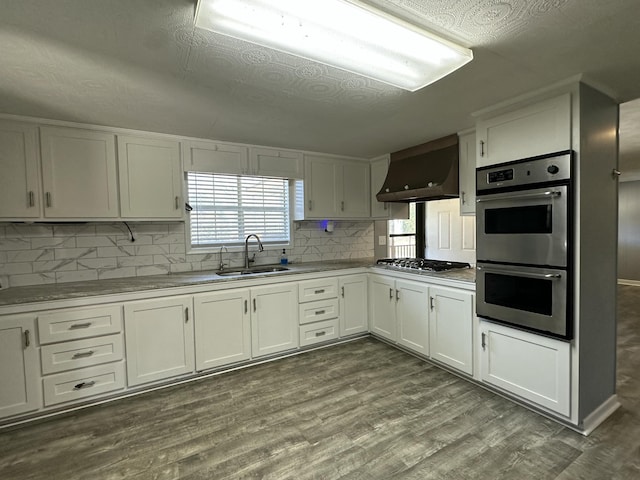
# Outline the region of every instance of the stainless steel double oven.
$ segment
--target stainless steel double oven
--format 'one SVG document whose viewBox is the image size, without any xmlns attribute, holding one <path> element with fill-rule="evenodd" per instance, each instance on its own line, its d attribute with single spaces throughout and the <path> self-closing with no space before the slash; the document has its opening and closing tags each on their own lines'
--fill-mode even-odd
<svg viewBox="0 0 640 480">
<path fill-rule="evenodd" d="M 573 241 L 572 215 L 573 211 L 572 151 L 562 152 L 480 168 L 476 170 L 477 189 L 477 314 L 485 318 L 547 335 L 565 339 L 572 339 L 571 294 L 572 285 L 571 264 Z"/>
</svg>

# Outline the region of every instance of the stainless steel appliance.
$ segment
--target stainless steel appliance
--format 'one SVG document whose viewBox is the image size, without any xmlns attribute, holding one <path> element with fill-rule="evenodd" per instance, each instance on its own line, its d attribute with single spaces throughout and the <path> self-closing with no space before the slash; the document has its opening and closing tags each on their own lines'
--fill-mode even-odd
<svg viewBox="0 0 640 480">
<path fill-rule="evenodd" d="M 378 265 L 384 266 L 400 270 L 405 270 L 418 272 L 422 271 L 437 272 L 463 268 L 470 268 L 470 263 L 426 259 L 422 258 L 386 258 L 377 260 Z"/>
<path fill-rule="evenodd" d="M 565 339 L 572 338 L 571 307 L 572 198 L 572 152 L 566 151 L 477 169 L 477 278 L 477 314 L 487 319 Z"/>
</svg>

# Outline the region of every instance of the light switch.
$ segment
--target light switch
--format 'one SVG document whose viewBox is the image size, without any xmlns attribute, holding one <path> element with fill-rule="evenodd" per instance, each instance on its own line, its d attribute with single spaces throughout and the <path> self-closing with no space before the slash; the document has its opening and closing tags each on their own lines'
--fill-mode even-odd
<svg viewBox="0 0 640 480">
<path fill-rule="evenodd" d="M 384 235 L 380 235 L 378 238 L 378 244 L 381 246 L 386 245 L 386 236 Z"/>
</svg>

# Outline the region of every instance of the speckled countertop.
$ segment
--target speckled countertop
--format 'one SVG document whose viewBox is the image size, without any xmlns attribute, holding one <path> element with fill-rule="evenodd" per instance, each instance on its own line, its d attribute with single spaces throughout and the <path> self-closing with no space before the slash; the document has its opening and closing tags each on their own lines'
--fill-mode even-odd
<svg viewBox="0 0 640 480">
<path fill-rule="evenodd" d="M 251 278 L 282 277 L 295 274 L 320 272 L 343 269 L 375 266 L 375 260 L 371 258 L 362 259 L 327 261 L 292 264 L 288 265 L 289 270 L 275 273 L 255 274 L 248 276 L 219 276 L 213 271 L 204 271 L 135 277 L 129 277 L 91 281 L 15 287 L 0 291 L 0 306 L 69 299 L 100 295 L 105 295 L 177 287 L 234 281 Z M 475 282 L 475 269 L 464 269 L 445 272 L 421 272 L 414 275 L 428 276 L 471 283 Z M 388 267 L 377 266 L 376 268 L 399 271 Z"/>
</svg>

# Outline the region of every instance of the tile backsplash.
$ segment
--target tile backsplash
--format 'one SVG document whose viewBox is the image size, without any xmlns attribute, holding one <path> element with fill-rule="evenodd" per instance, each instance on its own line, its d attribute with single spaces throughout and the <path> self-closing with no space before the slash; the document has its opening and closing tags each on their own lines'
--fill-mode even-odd
<svg viewBox="0 0 640 480">
<path fill-rule="evenodd" d="M 135 239 L 133 243 L 125 223 L 112 223 L 42 224 L 0 224 L 0 288 L 46 284 L 218 269 L 219 253 L 186 253 L 185 223 L 129 223 Z M 287 250 L 289 262 L 302 262 L 373 257 L 374 247 L 374 221 L 336 221 L 334 231 L 327 234 L 319 221 L 294 222 L 292 230 L 292 244 Z M 264 252 L 256 254 L 256 264 L 279 263 L 282 247 L 266 247 Z M 231 266 L 242 266 L 244 253 L 234 249 L 224 253 L 224 260 Z M 251 239 L 249 249 L 251 254 L 257 250 L 255 240 Z"/>
</svg>

